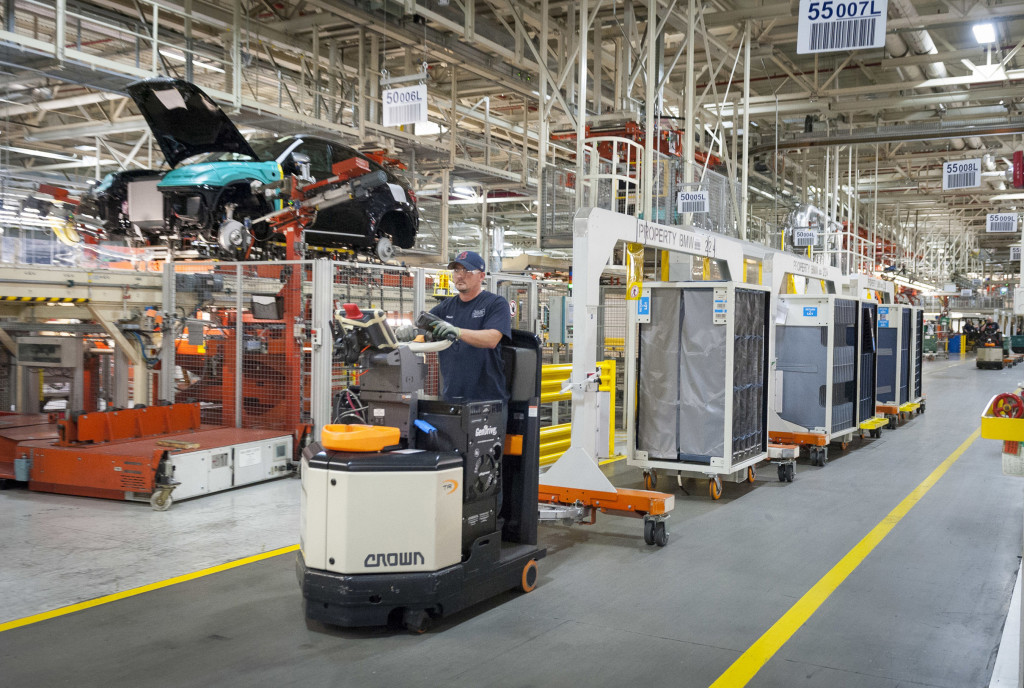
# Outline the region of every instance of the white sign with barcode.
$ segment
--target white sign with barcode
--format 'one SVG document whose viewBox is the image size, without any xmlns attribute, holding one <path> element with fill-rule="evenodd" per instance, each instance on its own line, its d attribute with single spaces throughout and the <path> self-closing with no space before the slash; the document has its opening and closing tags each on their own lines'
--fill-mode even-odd
<svg viewBox="0 0 1024 688">
<path fill-rule="evenodd" d="M 704 189 L 699 191 L 680 191 L 677 195 L 677 213 L 705 213 L 709 212 L 709 193 Z"/>
<path fill-rule="evenodd" d="M 943 166 L 943 190 L 950 190 L 980 187 L 980 158 L 960 161 L 946 162 Z"/>
<path fill-rule="evenodd" d="M 1019 262 L 1021 258 L 1021 246 L 1010 246 L 1010 260 L 1012 261 Z"/>
<path fill-rule="evenodd" d="M 427 121 L 427 88 L 423 83 L 413 86 L 386 90 L 382 92 L 382 126 L 396 126 Z"/>
<path fill-rule="evenodd" d="M 793 245 L 796 247 L 805 247 L 814 245 L 816 243 L 817 235 L 816 231 L 805 229 L 794 229 L 793 234 Z"/>
<path fill-rule="evenodd" d="M 800 0 L 797 53 L 801 54 L 852 50 L 883 47 L 885 42 L 887 7 L 887 0 Z"/>
<path fill-rule="evenodd" d="M 991 213 L 986 215 L 986 233 L 1013 233 L 1017 232 L 1018 216 L 1016 213 L 1003 214 L 995 213 Z"/>
</svg>

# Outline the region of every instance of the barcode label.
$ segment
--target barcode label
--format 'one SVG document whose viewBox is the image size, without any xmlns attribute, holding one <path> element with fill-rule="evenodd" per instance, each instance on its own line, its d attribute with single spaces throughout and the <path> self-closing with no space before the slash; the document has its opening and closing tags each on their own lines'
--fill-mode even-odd
<svg viewBox="0 0 1024 688">
<path fill-rule="evenodd" d="M 680 191 L 677 195 L 677 213 L 705 213 L 709 212 L 709 195 L 707 190 L 699 191 Z"/>
<path fill-rule="evenodd" d="M 949 190 L 980 187 L 980 159 L 943 163 L 943 190 Z"/>
<path fill-rule="evenodd" d="M 427 93 L 425 85 L 420 84 L 416 86 L 386 90 L 382 92 L 382 126 L 397 126 L 427 121 Z"/>
<path fill-rule="evenodd" d="M 811 26 L 810 47 L 811 52 L 840 50 L 871 47 L 874 38 L 876 18 L 870 18 L 849 20 L 824 24 L 815 24 Z"/>
<path fill-rule="evenodd" d="M 948 177 L 947 185 L 946 189 L 951 189 L 970 188 L 979 186 L 977 173 L 972 172 L 953 174 Z"/>
<path fill-rule="evenodd" d="M 797 45 L 797 54 L 850 50 L 881 47 L 885 44 L 887 0 L 800 0 Z"/>
<path fill-rule="evenodd" d="M 993 233 L 1013 233 L 1017 232 L 1018 222 L 1018 215 L 1015 213 L 990 213 L 986 215 L 986 232 Z"/>
</svg>

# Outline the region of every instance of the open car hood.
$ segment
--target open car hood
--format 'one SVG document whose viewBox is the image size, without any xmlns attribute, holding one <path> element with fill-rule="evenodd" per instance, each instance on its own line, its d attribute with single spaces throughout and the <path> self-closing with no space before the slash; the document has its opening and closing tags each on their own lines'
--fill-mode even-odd
<svg viewBox="0 0 1024 688">
<path fill-rule="evenodd" d="M 219 152 L 241 154 L 257 160 L 257 156 L 242 135 L 223 111 L 198 87 L 183 80 L 158 77 L 132 83 L 126 89 L 144 117 L 170 166 L 175 167 L 184 159 L 204 153 Z"/>
</svg>

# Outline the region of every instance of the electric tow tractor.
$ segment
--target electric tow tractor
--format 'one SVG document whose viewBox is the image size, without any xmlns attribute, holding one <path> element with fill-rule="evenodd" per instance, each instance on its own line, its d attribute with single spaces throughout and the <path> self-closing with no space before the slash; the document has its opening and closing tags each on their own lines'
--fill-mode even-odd
<svg viewBox="0 0 1024 688">
<path fill-rule="evenodd" d="M 1001 331 L 989 331 L 979 334 L 976 346 L 976 364 L 977 368 L 985 368 L 1002 369 L 1004 366 L 1004 351 Z"/>
<path fill-rule="evenodd" d="M 529 592 L 538 584 L 537 561 L 547 553 L 537 546 L 539 450 L 540 341 L 530 333 L 513 330 L 511 341 L 501 344 L 509 397 L 507 413 L 501 400 L 462 402 L 423 395 L 427 353 L 446 349 L 452 342 L 398 342 L 382 311 L 347 304 L 332 324 L 335 358 L 360 368 L 359 384 L 338 394 L 333 407 L 334 421 L 302 454 L 301 536 L 296 568 L 308 619 L 343 627 L 401 625 L 414 632 L 424 632 L 432 621 L 514 588 Z M 426 329 L 432 316 L 422 313 L 416 324 Z"/>
</svg>

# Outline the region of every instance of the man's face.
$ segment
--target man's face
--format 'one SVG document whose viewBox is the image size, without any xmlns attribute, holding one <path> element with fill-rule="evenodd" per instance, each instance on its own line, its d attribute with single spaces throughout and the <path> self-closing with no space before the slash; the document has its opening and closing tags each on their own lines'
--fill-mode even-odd
<svg viewBox="0 0 1024 688">
<path fill-rule="evenodd" d="M 452 280 L 457 291 L 461 294 L 469 296 L 473 296 L 481 290 L 485 275 L 482 271 L 476 270 L 468 270 L 460 264 L 457 264 L 453 270 Z"/>
</svg>

